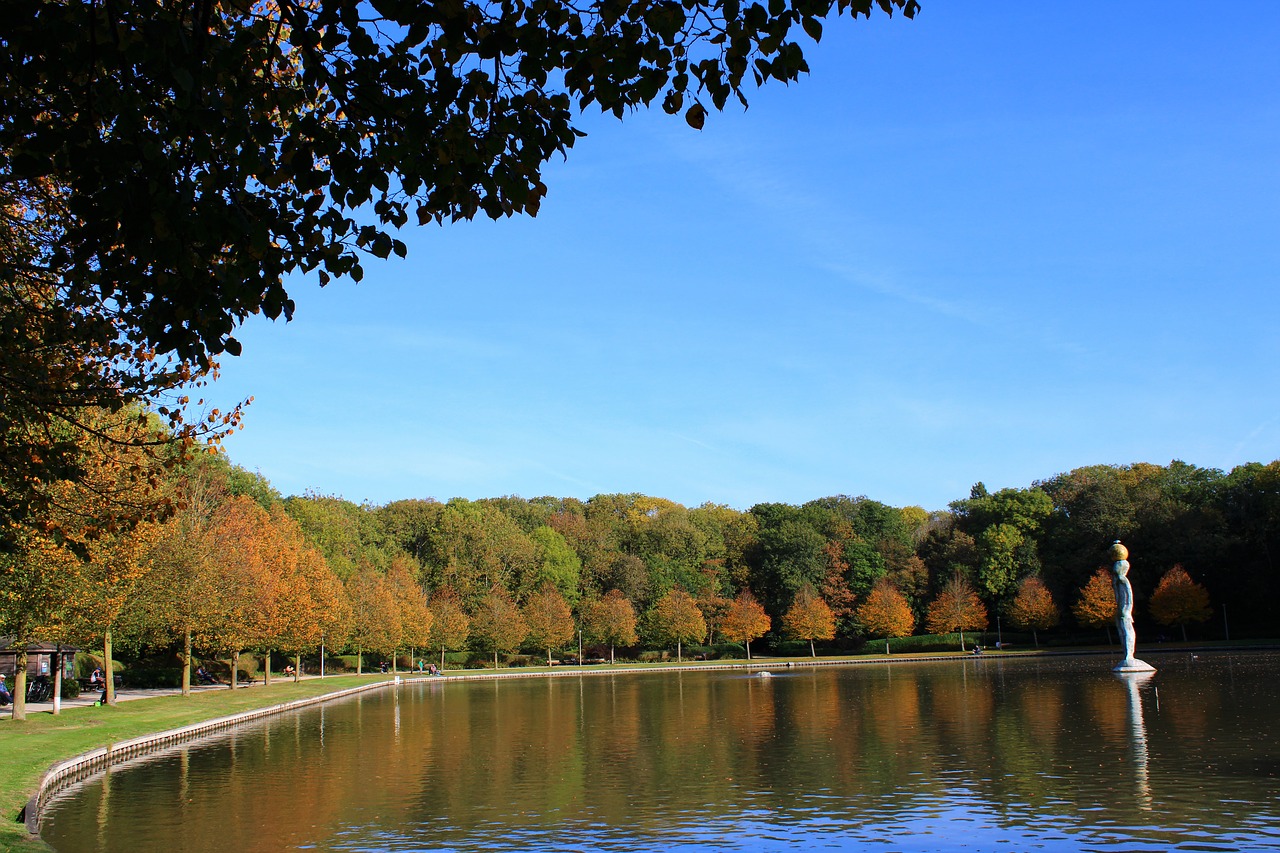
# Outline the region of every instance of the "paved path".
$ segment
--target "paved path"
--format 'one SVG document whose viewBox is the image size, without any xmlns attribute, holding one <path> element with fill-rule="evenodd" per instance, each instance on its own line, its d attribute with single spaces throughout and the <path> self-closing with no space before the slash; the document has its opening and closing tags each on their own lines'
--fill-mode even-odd
<svg viewBox="0 0 1280 853">
<path fill-rule="evenodd" d="M 146 689 L 120 688 L 116 690 L 116 697 L 119 702 L 181 694 L 181 688 L 175 687 Z M 62 709 L 94 706 L 101 694 L 101 690 L 82 691 L 79 697 L 74 699 L 62 699 L 61 704 Z M 27 714 L 52 712 L 53 706 L 51 701 L 44 702 L 27 702 Z M 191 686 L 191 692 L 196 693 L 228 689 L 227 684 Z M 12 716 L 12 704 L 0 710 L 0 719 Z M 251 684 L 241 684 L 240 688 L 262 687 L 262 681 Z M 288 680 L 288 677 L 273 677 L 273 682 Z M 303 675 L 302 679 L 319 677 Z"/>
</svg>

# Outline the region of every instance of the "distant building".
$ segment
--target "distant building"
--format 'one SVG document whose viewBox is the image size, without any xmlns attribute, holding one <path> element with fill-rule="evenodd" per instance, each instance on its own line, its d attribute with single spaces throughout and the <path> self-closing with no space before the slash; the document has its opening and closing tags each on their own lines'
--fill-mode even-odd
<svg viewBox="0 0 1280 853">
<path fill-rule="evenodd" d="M 27 645 L 27 672 L 29 676 L 52 675 L 53 658 L 60 655 L 62 659 L 64 677 L 69 678 L 74 677 L 74 663 L 75 653 L 80 650 L 74 646 L 49 643 L 35 643 Z M 19 649 L 14 646 L 14 637 L 2 637 L 0 641 L 0 672 L 11 678 L 16 675 Z"/>
</svg>

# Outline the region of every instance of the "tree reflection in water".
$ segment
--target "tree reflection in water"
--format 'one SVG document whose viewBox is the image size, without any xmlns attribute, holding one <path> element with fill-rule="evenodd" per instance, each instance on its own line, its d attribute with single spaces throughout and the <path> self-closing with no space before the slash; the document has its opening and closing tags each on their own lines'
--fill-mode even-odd
<svg viewBox="0 0 1280 853">
<path fill-rule="evenodd" d="M 569 678 L 415 684 L 280 718 L 118 769 L 57 801 L 44 835 L 60 851 L 161 849 L 273 851 L 304 846 L 332 850 L 656 850 L 700 846 L 790 850 L 855 844 L 870 850 L 937 849 L 962 840 L 971 849 L 1129 849 L 1146 845 L 1169 850 L 1214 838 L 1227 847 L 1277 847 L 1280 751 L 1271 730 L 1280 698 L 1280 656 L 1204 656 L 1196 667 L 1165 666 L 1149 681 L 1118 679 L 1097 659 L 976 660 L 782 670 L 769 679 L 731 673 L 608 674 Z"/>
</svg>

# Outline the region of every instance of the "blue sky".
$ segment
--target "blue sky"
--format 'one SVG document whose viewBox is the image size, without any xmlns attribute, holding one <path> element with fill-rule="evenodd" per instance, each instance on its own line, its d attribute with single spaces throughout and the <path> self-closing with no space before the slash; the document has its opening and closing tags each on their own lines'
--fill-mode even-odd
<svg viewBox="0 0 1280 853">
<path fill-rule="evenodd" d="M 1216 469 L 1280 457 L 1280 4 L 1216 13 L 1202 3 L 984 4 L 929 0 L 916 20 L 829 21 L 822 44 L 808 51 L 812 74 L 796 85 L 755 91 L 750 108 L 711 115 L 701 133 L 656 109 L 625 118 L 583 116 L 587 139 L 545 171 L 550 193 L 538 217 L 407 230 L 408 261 L 368 262 L 362 284 L 293 282 L 298 310 L 293 323 L 252 322 L 241 332 L 245 355 L 226 360 L 214 393 L 222 403 L 253 394 L 244 430 L 226 443 L 232 461 L 260 472 L 287 494 L 309 489 L 377 503 L 398 499 L 643 492 L 687 503 L 799 502 L 840 492 L 937 510 L 983 479 L 989 487 L 1021 486 L 1085 464 L 1184 461 Z"/>
</svg>

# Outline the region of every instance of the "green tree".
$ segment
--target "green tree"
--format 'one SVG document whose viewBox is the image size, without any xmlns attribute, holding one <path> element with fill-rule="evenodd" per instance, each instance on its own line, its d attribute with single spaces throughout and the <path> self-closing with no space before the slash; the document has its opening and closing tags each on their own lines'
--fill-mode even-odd
<svg viewBox="0 0 1280 853">
<path fill-rule="evenodd" d="M 686 591 L 677 587 L 669 591 L 656 602 L 650 613 L 649 621 L 654 638 L 661 642 L 674 642 L 677 646 L 678 661 L 682 661 L 682 645 L 686 642 L 695 642 L 705 637 L 707 632 L 706 624 L 702 613 L 695 601 Z"/>
<path fill-rule="evenodd" d="M 797 592 L 792 604 L 782 618 L 783 630 L 790 638 L 808 640 L 811 648 L 811 656 L 816 657 L 814 640 L 832 640 L 835 635 L 835 616 L 822 598 L 818 596 L 812 585 L 805 583 Z"/>
<path fill-rule="evenodd" d="M 1171 626 L 1176 625 L 1181 628 L 1183 641 L 1187 641 L 1186 624 L 1206 621 L 1212 613 L 1209 603 L 1209 594 L 1203 586 L 1193 581 L 1181 565 L 1175 565 L 1161 579 L 1151 597 L 1150 606 L 1151 615 L 1158 623 Z"/>
<path fill-rule="evenodd" d="M 537 572 L 530 578 L 536 589 L 546 582 L 552 583 L 570 605 L 576 604 L 580 596 L 582 562 L 579 557 L 562 535 L 551 527 L 543 525 L 534 529 L 529 535 L 536 549 Z"/>
</svg>

